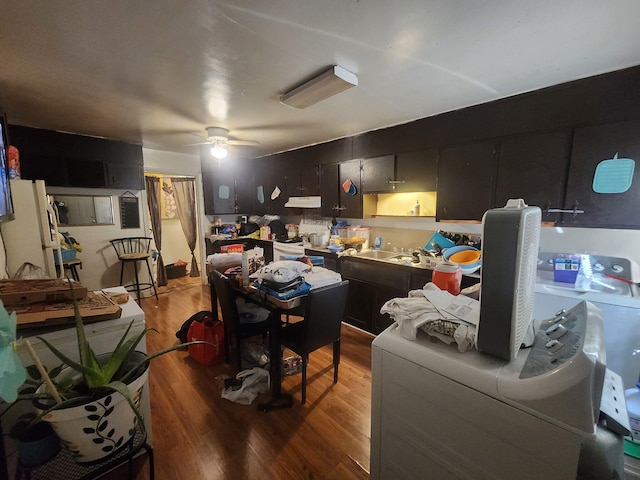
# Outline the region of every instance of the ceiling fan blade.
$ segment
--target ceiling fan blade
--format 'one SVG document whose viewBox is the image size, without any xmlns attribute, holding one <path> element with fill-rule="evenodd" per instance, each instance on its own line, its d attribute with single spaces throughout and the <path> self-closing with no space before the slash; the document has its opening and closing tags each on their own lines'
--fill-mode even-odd
<svg viewBox="0 0 640 480">
<path fill-rule="evenodd" d="M 250 140 L 228 140 L 227 144 L 229 145 L 236 146 L 256 146 L 260 145 L 260 143 L 256 141 Z"/>
<path fill-rule="evenodd" d="M 212 144 L 212 142 L 208 141 L 206 141 L 204 142 L 195 143 L 182 145 L 185 146 L 190 146 L 205 145 Z"/>
</svg>

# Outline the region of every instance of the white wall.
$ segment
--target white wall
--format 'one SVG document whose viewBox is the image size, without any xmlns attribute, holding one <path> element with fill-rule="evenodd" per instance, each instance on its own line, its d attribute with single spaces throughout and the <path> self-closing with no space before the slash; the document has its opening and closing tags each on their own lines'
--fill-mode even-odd
<svg viewBox="0 0 640 480">
<path fill-rule="evenodd" d="M 209 223 L 204 215 L 204 209 L 200 160 L 198 155 L 193 155 L 143 148 L 144 167 L 145 173 L 166 175 L 189 176 L 195 177 L 196 189 L 196 196 L 199 224 L 198 242 L 195 253 L 201 272 L 204 277 L 204 271 L 202 259 L 206 257 L 204 250 L 203 232 L 208 232 Z M 162 224 L 162 254 L 165 265 L 173 263 L 179 259 L 183 260 L 190 264 L 191 256 L 179 219 L 163 219 Z"/>
<path fill-rule="evenodd" d="M 119 197 L 127 190 L 93 189 L 79 188 L 47 187 L 47 193 L 54 196 L 58 194 L 89 195 L 111 195 L 114 217 L 114 225 L 68 226 L 59 227 L 61 231 L 69 232 L 80 244 L 83 248 L 82 252 L 77 253 L 77 258 L 82 261 L 82 269 L 78 270 L 81 283 L 88 288 L 94 290 L 120 285 L 120 263 L 109 240 L 122 237 L 149 236 L 149 231 L 145 222 L 146 198 L 143 191 L 131 191 L 139 198 L 140 228 L 134 229 L 122 229 L 119 205 Z M 123 283 L 128 284 L 133 282 L 133 269 L 127 267 Z M 141 281 L 149 275 L 141 269 Z"/>
</svg>

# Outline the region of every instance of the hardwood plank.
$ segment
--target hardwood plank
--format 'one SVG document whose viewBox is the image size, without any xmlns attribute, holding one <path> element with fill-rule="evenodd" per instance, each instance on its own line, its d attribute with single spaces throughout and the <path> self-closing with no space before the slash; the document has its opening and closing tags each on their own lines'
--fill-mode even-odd
<svg viewBox="0 0 640 480">
<path fill-rule="evenodd" d="M 269 396 L 261 396 L 249 407 L 221 399 L 223 379 L 234 374 L 234 367 L 226 364 L 204 367 L 191 359 L 186 351 L 173 352 L 153 360 L 150 371 L 150 386 L 156 477 L 161 480 L 190 478 L 213 479 L 293 479 L 336 479 L 357 480 L 369 478 L 371 359 L 372 336 L 343 324 L 339 382 L 333 385 L 332 352 L 330 345 L 312 353 L 308 369 L 307 404 L 300 405 L 300 374 L 284 377 L 283 391 L 294 394 L 294 408 L 277 410 L 268 413 L 258 412 L 255 405 Z M 175 333 L 187 318 L 198 311 L 210 309 L 209 287 L 200 285 L 199 279 L 182 278 L 170 280 L 169 285 L 159 290 L 159 302 L 152 297 L 144 298 L 142 304 L 148 326 L 158 330 L 147 335 L 148 351 L 154 351 L 176 343 Z M 137 466 L 136 480 L 148 480 L 147 463 Z M 285 350 L 284 356 L 293 354 Z"/>
</svg>

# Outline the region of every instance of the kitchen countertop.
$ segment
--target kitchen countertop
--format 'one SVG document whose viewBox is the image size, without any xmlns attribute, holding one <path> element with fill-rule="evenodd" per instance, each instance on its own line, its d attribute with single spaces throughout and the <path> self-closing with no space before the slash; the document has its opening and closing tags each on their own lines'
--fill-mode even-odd
<svg viewBox="0 0 640 480">
<path fill-rule="evenodd" d="M 307 247 L 306 250 L 310 252 L 316 252 L 325 255 L 331 255 L 338 259 L 354 259 L 360 261 L 375 262 L 382 263 L 386 265 L 393 265 L 429 271 L 433 271 L 433 268 L 424 265 L 417 262 L 403 262 L 395 260 L 391 258 L 372 258 L 366 255 L 372 255 L 372 252 L 381 252 L 382 255 L 389 255 L 390 257 L 401 256 L 411 257 L 413 255 L 408 252 L 394 252 L 370 249 L 363 250 L 354 255 L 339 255 L 330 251 L 326 248 L 319 248 Z M 470 274 L 463 274 L 467 277 L 476 279 L 480 279 L 480 271 Z"/>
</svg>

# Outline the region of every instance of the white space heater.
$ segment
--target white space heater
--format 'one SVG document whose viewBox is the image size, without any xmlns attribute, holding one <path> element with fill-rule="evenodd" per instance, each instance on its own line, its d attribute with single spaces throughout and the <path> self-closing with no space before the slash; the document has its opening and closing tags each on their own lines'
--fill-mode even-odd
<svg viewBox="0 0 640 480">
<path fill-rule="evenodd" d="M 488 210 L 483 217 L 481 287 L 479 324 L 476 333 L 476 346 L 478 350 L 510 361 L 515 358 L 532 323 L 535 292 L 536 273 L 540 234 L 541 218 L 541 208 L 526 205 L 523 199 L 509 199 L 505 207 Z"/>
</svg>

